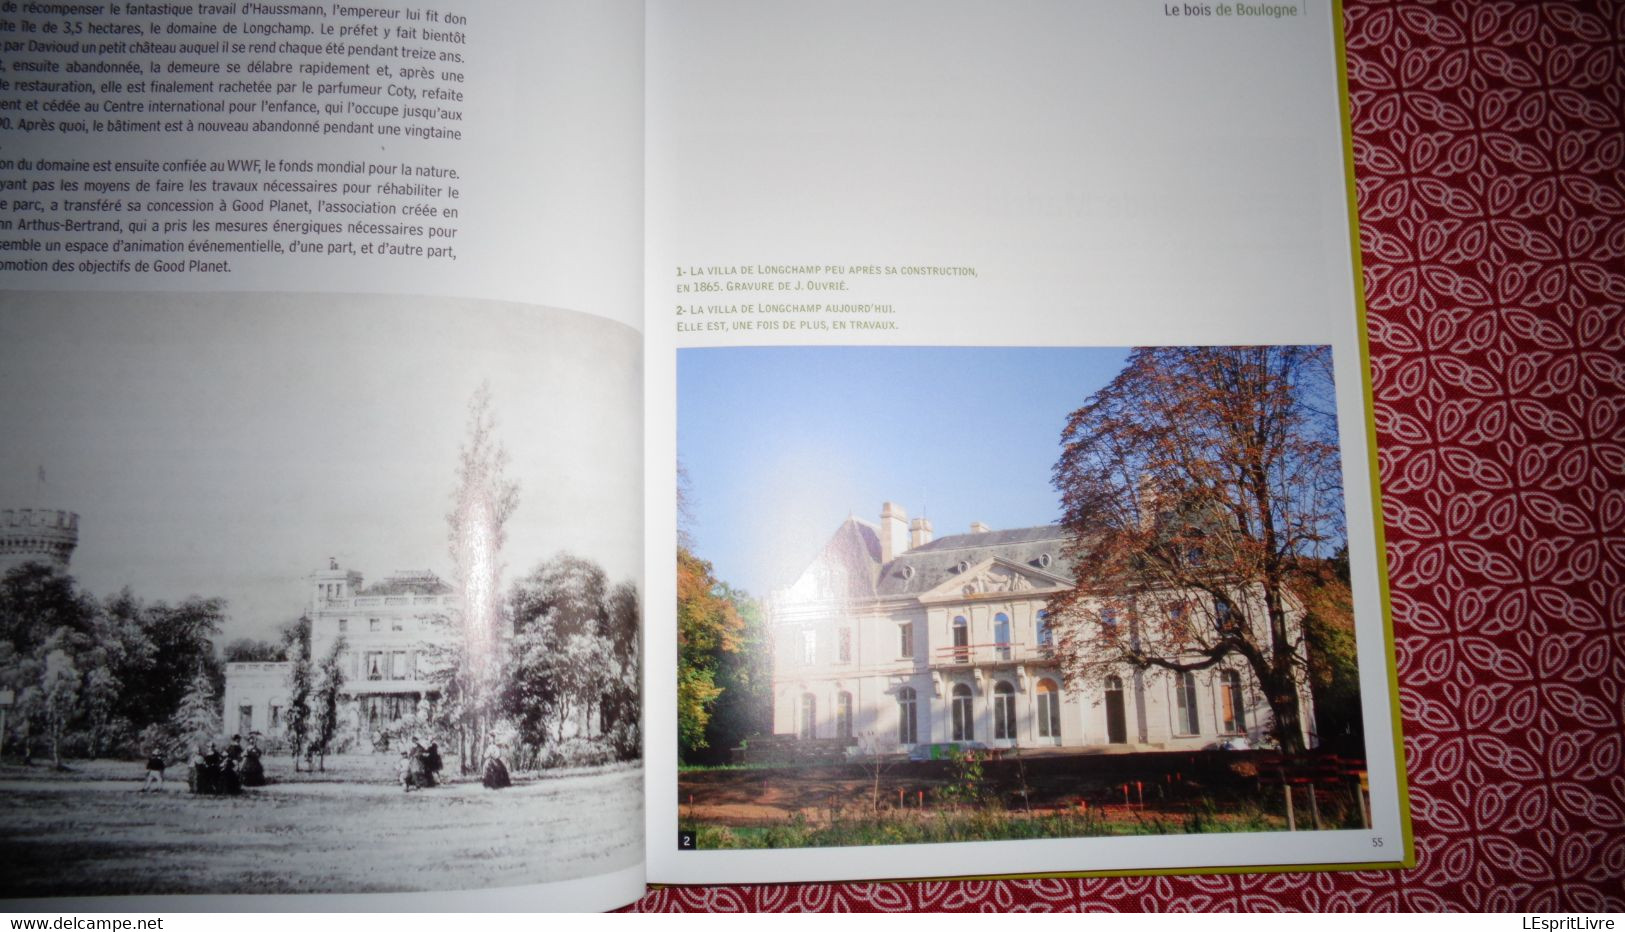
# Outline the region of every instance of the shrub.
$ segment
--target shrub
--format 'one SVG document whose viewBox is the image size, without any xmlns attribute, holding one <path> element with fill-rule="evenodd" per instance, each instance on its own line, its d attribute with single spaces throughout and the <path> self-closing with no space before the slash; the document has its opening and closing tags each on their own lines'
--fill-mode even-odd
<svg viewBox="0 0 1625 932">
<path fill-rule="evenodd" d="M 602 766 L 617 759 L 616 748 L 608 739 L 601 737 L 592 738 L 576 736 L 549 747 L 541 757 L 540 764 L 541 769 L 552 769 Z"/>
</svg>

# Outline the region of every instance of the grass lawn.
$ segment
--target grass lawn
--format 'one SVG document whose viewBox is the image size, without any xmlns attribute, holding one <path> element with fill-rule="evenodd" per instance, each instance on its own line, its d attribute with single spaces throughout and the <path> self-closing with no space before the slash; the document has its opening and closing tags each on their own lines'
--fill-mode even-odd
<svg viewBox="0 0 1625 932">
<path fill-rule="evenodd" d="M 516 774 L 513 788 L 487 791 L 475 779 L 455 776 L 444 785 L 407 794 L 393 779 L 395 757 L 382 755 L 329 757 L 327 773 L 295 774 L 287 758 L 265 759 L 270 786 L 247 790 L 239 797 L 197 797 L 187 792 L 183 768 L 174 768 L 161 791 L 141 793 L 141 762 L 72 762 L 70 773 L 53 773 L 44 765 L 0 767 L 0 892 L 7 896 L 234 893 L 392 892 L 505 886 L 563 880 L 616 870 L 642 860 L 642 768 L 624 767 L 556 775 Z"/>
<path fill-rule="evenodd" d="M 701 768 L 685 768 L 679 775 L 679 822 L 698 848 L 784 848 L 1076 837 L 1276 831 L 1288 830 L 1284 786 L 1271 778 L 1270 756 L 1243 752 L 1146 752 L 1116 755 L 1051 753 L 983 762 L 974 796 L 965 795 L 965 775 L 948 761 L 887 761 L 876 771 L 860 763 Z M 1336 774 L 1316 780 L 1314 811 L 1308 784 L 1294 790 L 1296 829 L 1312 830 L 1317 811 L 1324 829 L 1358 828 L 1362 824 L 1354 779 Z"/>
</svg>

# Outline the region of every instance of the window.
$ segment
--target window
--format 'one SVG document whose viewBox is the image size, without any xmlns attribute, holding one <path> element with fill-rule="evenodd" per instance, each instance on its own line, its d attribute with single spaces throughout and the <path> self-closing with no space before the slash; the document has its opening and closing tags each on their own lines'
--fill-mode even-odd
<svg viewBox="0 0 1625 932">
<path fill-rule="evenodd" d="M 1059 740 L 1061 736 L 1060 725 L 1060 707 L 1058 687 L 1054 681 L 1042 678 L 1037 685 L 1037 731 L 1040 738 Z"/>
<path fill-rule="evenodd" d="M 387 662 L 382 652 L 366 652 L 365 659 L 366 679 L 371 680 L 381 680 L 385 678 L 384 666 Z"/>
<path fill-rule="evenodd" d="M 899 638 L 899 658 L 912 658 L 914 654 L 914 648 L 913 625 L 911 621 L 905 621 L 898 624 Z"/>
<path fill-rule="evenodd" d="M 1047 650 L 1053 648 L 1053 633 L 1048 624 L 1048 611 L 1039 611 L 1036 616 L 1035 631 L 1035 639 L 1040 648 Z"/>
<path fill-rule="evenodd" d="M 381 619 L 375 618 L 371 618 L 368 620 L 369 632 L 378 632 L 382 630 L 381 625 Z"/>
<path fill-rule="evenodd" d="M 1228 599 L 1220 597 L 1215 600 L 1214 609 L 1214 619 L 1216 628 L 1220 634 L 1228 633 L 1236 628 L 1239 620 L 1238 614 L 1233 605 Z"/>
<path fill-rule="evenodd" d="M 952 691 L 951 707 L 952 715 L 952 741 L 974 741 L 973 706 L 970 686 L 963 684 L 957 684 Z"/>
<path fill-rule="evenodd" d="M 1192 672 L 1184 671 L 1175 674 L 1174 685 L 1176 696 L 1177 716 L 1175 724 L 1176 734 L 1193 735 L 1200 733 L 1196 678 Z"/>
<path fill-rule="evenodd" d="M 1114 632 L 1120 620 L 1119 614 L 1116 608 L 1111 606 L 1106 606 L 1101 608 L 1100 613 L 1100 620 L 1102 625 L 1108 633 Z"/>
<path fill-rule="evenodd" d="M 853 736 L 853 698 L 849 692 L 840 692 L 837 697 L 837 705 L 836 734 L 838 738 L 848 739 Z"/>
<path fill-rule="evenodd" d="M 804 739 L 811 739 L 816 738 L 816 699 L 811 693 L 801 695 L 801 714 L 800 737 Z"/>
<path fill-rule="evenodd" d="M 348 619 L 342 618 L 338 620 L 338 631 L 342 634 L 348 632 Z"/>
<path fill-rule="evenodd" d="M 963 615 L 954 617 L 952 625 L 952 640 L 954 660 L 958 663 L 969 663 L 969 633 L 967 620 Z"/>
<path fill-rule="evenodd" d="M 269 706 L 269 727 L 274 730 L 280 728 L 282 723 L 282 706 L 273 704 Z"/>
<path fill-rule="evenodd" d="M 404 620 L 399 617 L 391 618 L 391 630 L 398 632 L 404 630 Z"/>
<path fill-rule="evenodd" d="M 994 739 L 1013 741 L 1017 740 L 1014 687 L 1008 682 L 1000 681 L 995 684 L 993 709 L 994 725 Z"/>
<path fill-rule="evenodd" d="M 995 643 L 995 654 L 997 660 L 1009 660 L 1011 656 L 1010 620 L 1007 614 L 1000 612 L 995 615 L 994 620 L 993 634 Z"/>
<path fill-rule="evenodd" d="M 250 733 L 254 730 L 253 725 L 253 709 L 252 705 L 241 705 L 239 708 L 239 718 L 237 732 L 244 734 Z"/>
<path fill-rule="evenodd" d="M 852 662 L 852 632 L 850 627 L 843 627 L 838 630 L 838 662 L 847 663 Z"/>
<path fill-rule="evenodd" d="M 804 664 L 810 665 L 817 662 L 817 640 L 816 631 L 812 629 L 807 629 L 802 632 L 803 644 L 802 659 Z"/>
<path fill-rule="evenodd" d="M 391 667 L 392 679 L 397 680 L 404 680 L 408 678 L 409 667 L 407 660 L 407 653 L 404 651 L 396 651 L 392 653 L 391 662 Z"/>
<path fill-rule="evenodd" d="M 1239 673 L 1233 669 L 1220 672 L 1220 710 L 1223 717 L 1222 732 L 1233 734 L 1243 733 L 1246 729 L 1245 712 L 1245 701 Z"/>
<path fill-rule="evenodd" d="M 897 697 L 899 716 L 899 742 L 903 744 L 916 744 L 918 739 L 917 724 L 917 702 L 915 690 L 910 687 L 902 687 L 897 692 Z"/>
</svg>

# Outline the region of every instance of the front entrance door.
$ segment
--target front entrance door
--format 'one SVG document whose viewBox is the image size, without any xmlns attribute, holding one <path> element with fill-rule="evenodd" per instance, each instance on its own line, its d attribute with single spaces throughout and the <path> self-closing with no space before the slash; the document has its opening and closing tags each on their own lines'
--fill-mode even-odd
<svg viewBox="0 0 1625 932">
<path fill-rule="evenodd" d="M 1121 680 L 1115 676 L 1107 679 L 1105 700 L 1107 727 L 1107 738 L 1109 743 L 1127 743 L 1126 722 L 1124 695 Z"/>
</svg>

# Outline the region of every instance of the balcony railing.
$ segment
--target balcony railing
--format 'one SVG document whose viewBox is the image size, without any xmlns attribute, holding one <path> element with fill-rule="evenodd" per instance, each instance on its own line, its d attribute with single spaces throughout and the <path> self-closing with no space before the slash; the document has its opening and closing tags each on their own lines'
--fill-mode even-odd
<svg viewBox="0 0 1625 932">
<path fill-rule="evenodd" d="M 956 645 L 937 648 L 932 653 L 932 666 L 962 666 L 993 665 L 1011 663 L 1041 662 L 1053 659 L 1054 646 L 1025 644 L 1009 642 L 994 642 L 984 644 Z"/>
</svg>

